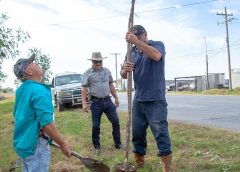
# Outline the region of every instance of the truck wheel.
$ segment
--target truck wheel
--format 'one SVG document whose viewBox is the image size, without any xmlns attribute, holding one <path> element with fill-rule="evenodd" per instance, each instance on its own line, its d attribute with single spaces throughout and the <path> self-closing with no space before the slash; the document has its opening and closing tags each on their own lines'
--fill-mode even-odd
<svg viewBox="0 0 240 172">
<path fill-rule="evenodd" d="M 59 102 L 57 102 L 57 108 L 58 112 L 64 111 L 64 108 L 63 104 L 62 104 Z"/>
<path fill-rule="evenodd" d="M 57 96 L 55 94 L 54 99 L 54 107 L 57 107 Z"/>
</svg>

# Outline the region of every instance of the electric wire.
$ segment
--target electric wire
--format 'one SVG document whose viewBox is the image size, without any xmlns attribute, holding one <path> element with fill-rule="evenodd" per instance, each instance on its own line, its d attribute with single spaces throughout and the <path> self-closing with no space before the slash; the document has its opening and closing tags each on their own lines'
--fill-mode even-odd
<svg viewBox="0 0 240 172">
<path fill-rule="evenodd" d="M 225 50 L 226 50 L 227 47 L 223 47 L 221 48 L 211 49 L 206 51 L 202 51 L 190 54 L 187 54 L 176 57 L 176 59 L 187 57 L 191 56 L 192 57 L 196 57 L 206 53 L 206 52 L 210 54 L 215 54 L 216 52 L 216 54 Z M 240 43 L 236 44 L 234 44 L 230 45 L 230 48 L 233 48 L 240 47 Z"/>
<path fill-rule="evenodd" d="M 171 7 L 167 7 L 150 10 L 146 10 L 137 12 L 135 12 L 135 15 L 144 13 L 148 13 L 153 12 L 167 10 L 172 9 L 176 9 L 180 7 L 185 7 L 197 5 L 213 2 L 218 1 L 220 0 L 206 0 L 208 1 L 203 1 L 192 3 L 185 4 L 179 5 L 172 5 Z M 76 20 L 76 21 L 61 23 L 62 24 L 67 24 L 76 23 L 92 21 L 108 19 L 120 17 L 124 16 L 128 16 L 130 14 L 125 13 L 125 14 L 114 15 L 112 16 L 100 17 L 89 19 Z M 48 24 L 51 25 L 59 25 L 56 23 L 51 23 L 53 24 Z"/>
</svg>

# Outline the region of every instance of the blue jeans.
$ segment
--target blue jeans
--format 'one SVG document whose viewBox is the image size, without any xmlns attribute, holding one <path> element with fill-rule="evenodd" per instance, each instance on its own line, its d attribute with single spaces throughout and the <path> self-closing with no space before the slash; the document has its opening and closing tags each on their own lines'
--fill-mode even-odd
<svg viewBox="0 0 240 172">
<path fill-rule="evenodd" d="M 21 158 L 22 162 L 22 172 L 48 172 L 49 170 L 50 158 L 51 156 L 50 147 L 47 140 L 40 137 L 39 136 L 38 144 L 34 153 L 34 154 L 25 158 Z"/>
<path fill-rule="evenodd" d="M 135 98 L 133 101 L 132 123 L 132 134 L 133 152 L 143 155 L 147 154 L 146 153 L 147 145 L 147 138 L 146 140 L 148 126 L 150 126 L 150 128 L 156 141 L 158 149 L 158 156 L 167 155 L 171 154 L 172 153 L 171 148 L 171 143 L 168 129 L 167 114 L 167 105 L 166 101 L 146 101 L 148 102 L 137 101 Z"/>
<path fill-rule="evenodd" d="M 115 145 L 116 146 L 121 145 L 120 132 L 120 128 L 119 119 L 116 111 L 116 107 L 113 103 L 110 97 L 106 99 L 99 99 L 91 98 L 90 105 L 91 112 L 92 116 L 92 141 L 95 149 L 100 148 L 100 127 L 102 114 L 105 113 L 108 119 L 112 124 L 112 134 Z"/>
</svg>

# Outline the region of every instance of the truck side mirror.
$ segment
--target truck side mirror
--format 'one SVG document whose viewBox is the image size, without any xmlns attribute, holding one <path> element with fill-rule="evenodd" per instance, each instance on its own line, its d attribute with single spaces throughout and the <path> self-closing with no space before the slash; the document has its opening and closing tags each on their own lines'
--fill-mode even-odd
<svg viewBox="0 0 240 172">
<path fill-rule="evenodd" d="M 52 88 L 54 88 L 54 79 L 53 79 L 50 86 Z"/>
</svg>

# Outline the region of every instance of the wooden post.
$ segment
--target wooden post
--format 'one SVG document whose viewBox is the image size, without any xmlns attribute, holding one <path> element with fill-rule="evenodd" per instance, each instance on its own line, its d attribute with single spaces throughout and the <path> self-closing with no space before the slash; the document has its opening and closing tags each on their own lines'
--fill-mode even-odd
<svg viewBox="0 0 240 172">
<path fill-rule="evenodd" d="M 129 165 L 128 161 L 129 157 L 129 148 L 131 128 L 131 124 L 132 106 L 132 72 L 128 72 L 127 75 L 127 86 L 128 104 L 128 112 L 126 128 L 126 143 L 125 154 L 124 165 L 124 169 L 127 170 Z M 131 6 L 130 17 L 129 15 L 128 31 L 131 31 L 132 26 L 133 28 L 133 24 L 134 8 L 135 0 L 132 0 Z M 132 45 L 133 44 L 129 43 L 127 45 L 127 60 L 128 62 L 132 62 L 131 49 L 132 51 Z"/>
</svg>

